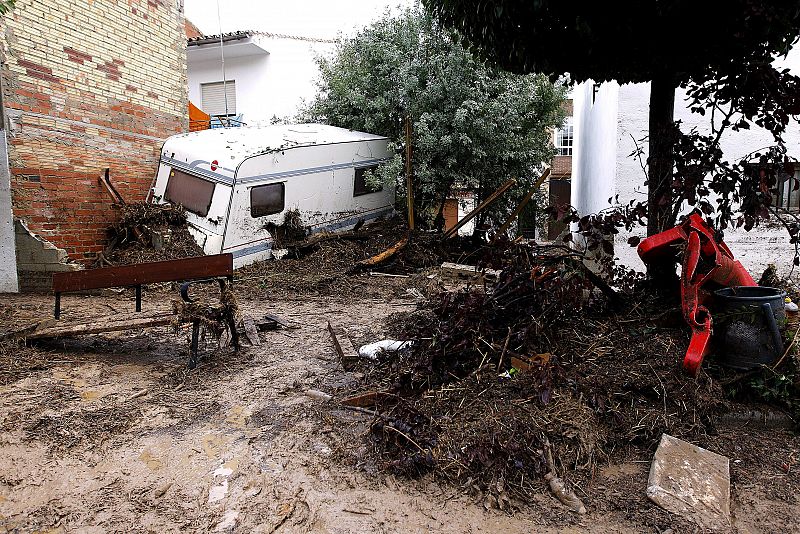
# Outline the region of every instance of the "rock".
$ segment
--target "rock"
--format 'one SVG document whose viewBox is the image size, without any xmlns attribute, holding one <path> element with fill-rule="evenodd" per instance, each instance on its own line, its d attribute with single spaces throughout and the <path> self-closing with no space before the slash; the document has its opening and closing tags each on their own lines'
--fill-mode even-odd
<svg viewBox="0 0 800 534">
<path fill-rule="evenodd" d="M 730 478 L 728 458 L 701 448 L 668 435 L 664 433 L 651 465 L 647 491 L 648 498 L 667 511 L 680 515 L 707 529 L 722 530 L 730 528 Z"/>
</svg>

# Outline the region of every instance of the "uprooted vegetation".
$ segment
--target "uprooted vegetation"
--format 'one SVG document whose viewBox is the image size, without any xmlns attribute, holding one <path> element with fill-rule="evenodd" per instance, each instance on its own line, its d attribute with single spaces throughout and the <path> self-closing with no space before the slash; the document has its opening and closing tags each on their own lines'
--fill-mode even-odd
<svg viewBox="0 0 800 534">
<path fill-rule="evenodd" d="M 593 477 L 597 467 L 622 459 L 633 450 L 652 451 L 663 432 L 694 441 L 715 432 L 717 418 L 732 407 L 722 385 L 736 379 L 734 373 L 718 368 L 711 359 L 696 380 L 685 375 L 680 365 L 689 340 L 677 301 L 655 300 L 634 284 L 626 283 L 631 289 L 614 304 L 593 284 L 584 267 L 561 249 L 516 244 L 505 251 L 501 278 L 486 290 L 470 288 L 440 294 L 416 311 L 391 317 L 386 326 L 395 339 L 416 339 L 413 347 L 382 356 L 377 363 L 360 364 L 365 377 L 359 386 L 341 394 L 380 392 L 375 398 L 376 415 L 367 438 L 373 460 L 390 472 L 411 476 L 432 472 L 462 487 L 486 491 L 502 509 L 508 496 L 525 498 L 544 489 L 548 449 L 553 453 L 559 474 L 580 485 Z"/>
<path fill-rule="evenodd" d="M 243 267 L 237 273 L 237 286 L 245 285 L 252 294 L 281 291 L 297 294 L 316 294 L 328 296 L 351 296 L 374 292 L 375 288 L 369 287 L 364 278 L 353 274 L 369 271 L 415 277 L 420 269 L 438 266 L 444 261 L 466 262 L 474 260 L 480 248 L 468 238 L 458 238 L 442 241 L 440 234 L 414 233 L 398 253 L 371 268 L 361 268 L 359 263 L 385 251 L 408 236 L 407 226 L 399 217 L 378 221 L 348 232 L 311 234 L 307 238 L 281 241 L 288 253 L 278 261 L 266 260 Z M 387 289 L 392 285 L 389 279 L 384 279 Z"/>
<path fill-rule="evenodd" d="M 141 202 L 116 205 L 120 212 L 119 220 L 108 231 L 108 242 L 106 248 L 98 257 L 97 266 L 136 264 L 141 263 L 177 259 L 203 255 L 203 251 L 189 231 L 186 212 L 181 206 L 170 204 L 155 204 Z"/>
</svg>

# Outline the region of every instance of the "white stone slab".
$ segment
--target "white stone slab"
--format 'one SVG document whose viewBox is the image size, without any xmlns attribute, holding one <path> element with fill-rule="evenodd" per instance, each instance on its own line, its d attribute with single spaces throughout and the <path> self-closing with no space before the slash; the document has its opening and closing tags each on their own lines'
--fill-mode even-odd
<svg viewBox="0 0 800 534">
<path fill-rule="evenodd" d="M 707 529 L 722 530 L 730 528 L 730 475 L 728 458 L 663 433 L 652 463 L 648 482 L 647 493 L 648 498 L 667 511 L 680 515 Z"/>
</svg>

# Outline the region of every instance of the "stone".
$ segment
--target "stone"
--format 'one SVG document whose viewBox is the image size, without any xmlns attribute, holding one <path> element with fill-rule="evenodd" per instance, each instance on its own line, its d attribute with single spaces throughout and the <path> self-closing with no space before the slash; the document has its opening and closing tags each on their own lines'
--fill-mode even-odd
<svg viewBox="0 0 800 534">
<path fill-rule="evenodd" d="M 668 435 L 664 433 L 651 465 L 647 490 L 647 497 L 663 509 L 689 519 L 704 528 L 714 530 L 730 529 L 730 475 L 728 458 Z"/>
</svg>

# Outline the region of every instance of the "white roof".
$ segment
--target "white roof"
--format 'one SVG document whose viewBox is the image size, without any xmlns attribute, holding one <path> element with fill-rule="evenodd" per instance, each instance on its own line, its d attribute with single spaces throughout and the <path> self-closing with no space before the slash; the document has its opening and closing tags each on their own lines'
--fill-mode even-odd
<svg viewBox="0 0 800 534">
<path fill-rule="evenodd" d="M 196 153 L 200 159 L 212 154 L 221 161 L 241 161 L 257 154 L 301 146 L 324 145 L 351 142 L 387 139 L 385 137 L 321 124 L 284 124 L 265 126 L 252 126 L 212 129 L 175 135 L 166 140 L 163 151 L 168 156 L 172 153 L 183 156 Z"/>
</svg>

